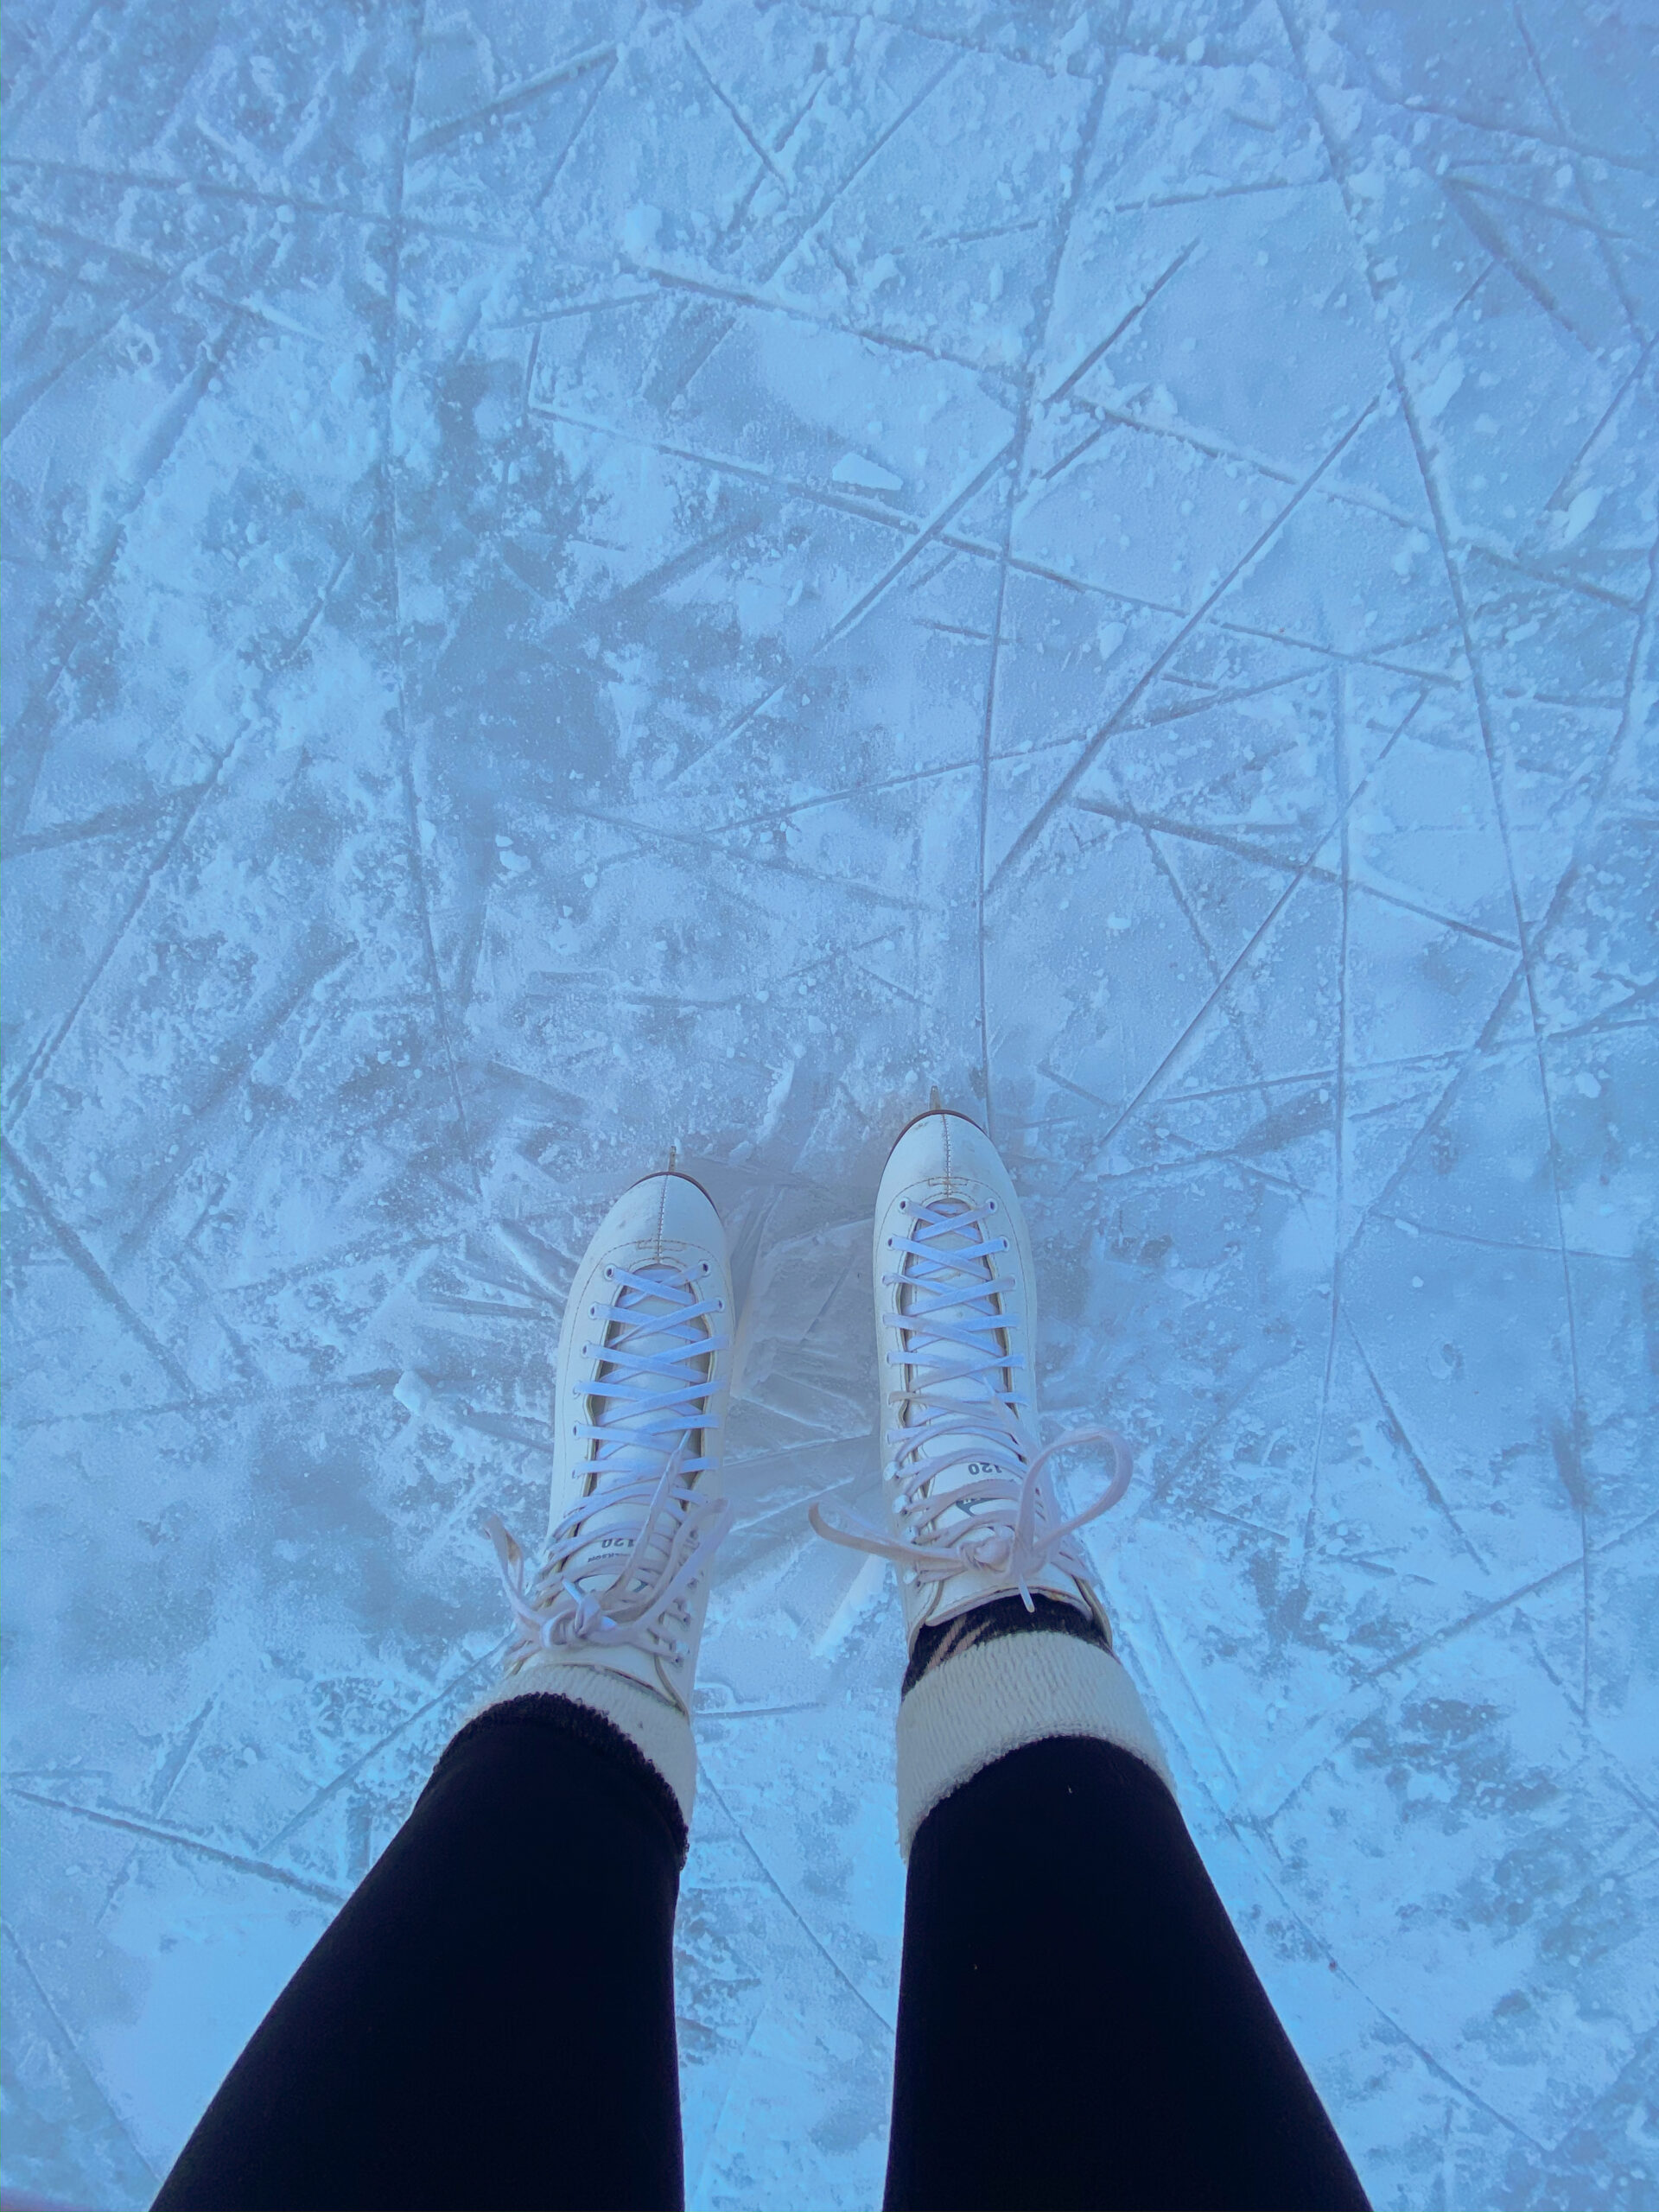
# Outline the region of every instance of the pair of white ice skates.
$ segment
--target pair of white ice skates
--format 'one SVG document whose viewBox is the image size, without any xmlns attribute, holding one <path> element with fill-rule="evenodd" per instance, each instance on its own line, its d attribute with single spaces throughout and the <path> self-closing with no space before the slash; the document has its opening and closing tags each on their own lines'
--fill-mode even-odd
<svg viewBox="0 0 1659 2212">
<path fill-rule="evenodd" d="M 1120 1498 L 1130 1478 L 1128 1448 L 1109 1431 L 1081 1429 L 1039 1447 L 1030 1382 L 1035 1320 L 1032 1258 L 1027 1228 L 1007 1173 L 988 1136 L 968 1117 L 937 1108 L 909 1124 L 894 1146 L 880 1186 L 874 1226 L 874 1293 L 882 1389 L 886 1531 L 835 1523 L 810 1509 L 822 1535 L 891 1560 L 900 1568 L 908 1638 L 1002 1597 L 1045 1595 L 1079 1610 L 1110 1640 L 1104 1610 L 1075 1531 Z M 621 1677 L 689 1717 L 713 1553 L 731 1519 L 721 1467 L 735 1319 L 726 1236 L 715 1207 L 695 1181 L 672 1170 L 647 1177 L 624 1193 L 601 1224 L 575 1274 L 558 1344 L 550 1530 L 545 1563 L 527 1584 L 522 1552 L 498 1520 L 490 1526 L 519 1630 L 508 1675 L 552 1661 Z M 1084 1514 L 1062 1517 L 1048 1471 L 1053 1452 L 1081 1443 L 1102 1446 L 1114 1462 L 1107 1490 Z"/>
</svg>

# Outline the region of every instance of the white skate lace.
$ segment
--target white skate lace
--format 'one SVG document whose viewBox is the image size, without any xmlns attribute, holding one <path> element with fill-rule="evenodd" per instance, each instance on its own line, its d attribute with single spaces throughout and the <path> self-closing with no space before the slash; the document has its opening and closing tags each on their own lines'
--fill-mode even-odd
<svg viewBox="0 0 1659 2212">
<path fill-rule="evenodd" d="M 969 1569 L 988 1572 L 1034 1610 L 1030 1582 L 1052 1567 L 1092 1587 L 1093 1572 L 1074 1535 L 1121 1499 L 1133 1472 L 1130 1449 L 1119 1434 L 1103 1428 L 1075 1428 L 1039 1448 L 1026 1421 L 1030 1400 L 1016 1389 L 1014 1370 L 1024 1363 L 1001 1342 L 1005 1319 L 998 1302 L 1020 1287 L 1014 1278 L 995 1274 L 995 1256 L 1009 1249 L 1009 1239 L 988 1233 L 987 1220 L 996 1203 L 943 1199 L 906 1206 L 910 1235 L 892 1243 L 899 1263 L 880 1281 L 893 1294 L 884 1323 L 899 1332 L 898 1348 L 885 1354 L 887 1365 L 909 1370 L 909 1385 L 887 1394 L 898 1416 L 884 1433 L 901 1538 L 884 1535 L 861 1522 L 837 1526 L 814 1503 L 808 1516 L 818 1533 L 832 1541 L 891 1560 L 923 1580 L 942 1581 Z M 1112 1455 L 1113 1477 L 1104 1493 L 1083 1512 L 1062 1520 L 1048 1470 L 1057 1453 L 1086 1444 L 1104 1446 Z M 969 1478 L 951 1487 L 944 1478 L 964 1468 Z"/>
<path fill-rule="evenodd" d="M 661 1658 L 685 1657 L 691 1623 L 689 1590 L 730 1526 L 730 1503 L 698 1493 L 694 1478 L 715 1464 L 707 1447 L 715 1423 L 706 1405 L 715 1389 L 715 1358 L 731 1341 L 710 1325 L 724 1301 L 704 1296 L 696 1279 L 662 1264 L 606 1269 L 616 1289 L 610 1303 L 590 1311 L 594 1341 L 582 1351 L 600 1362 L 585 1394 L 598 1417 L 575 1424 L 575 1433 L 595 1443 L 588 1493 L 550 1528 L 544 1563 L 526 1587 L 524 1551 L 496 1515 L 486 1517 L 500 1575 L 519 1630 L 506 1666 L 513 1673 L 541 1652 L 627 1644 Z M 695 1432 L 706 1448 L 694 1456 L 689 1447 Z"/>
</svg>

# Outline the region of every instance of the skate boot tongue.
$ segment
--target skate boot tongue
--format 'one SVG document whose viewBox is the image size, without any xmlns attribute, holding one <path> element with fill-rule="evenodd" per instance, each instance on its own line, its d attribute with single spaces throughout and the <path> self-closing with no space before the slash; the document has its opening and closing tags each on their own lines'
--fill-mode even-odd
<svg viewBox="0 0 1659 2212">
<path fill-rule="evenodd" d="M 1077 1605 L 1087 1603 L 1069 1566 L 1049 1557 L 1045 1538 L 1059 1516 L 1047 1479 L 1036 1479 L 1045 1459 L 1026 1426 L 1030 1401 L 1022 1389 L 1024 1358 L 1013 1349 L 1017 1315 L 1007 1301 L 1022 1287 L 1007 1259 L 1009 1246 L 990 1208 L 945 1198 L 917 1208 L 907 1247 L 907 1267 L 895 1286 L 906 1384 L 899 1426 L 891 1433 L 904 1516 L 918 1547 L 950 1557 L 951 1571 L 935 1576 L 934 1616 L 947 1616 L 1016 1588 L 1030 1607 L 1033 1585 Z"/>
<path fill-rule="evenodd" d="M 897 1310 L 906 1320 L 904 1355 L 923 1404 L 908 1406 L 906 1426 L 924 1429 L 909 1463 L 920 1477 L 932 1465 L 950 1461 L 949 1487 L 970 1487 L 976 1476 L 1007 1475 L 1024 1461 L 1015 1371 L 1001 1361 L 1009 1351 L 997 1282 L 997 1254 L 983 1249 L 1001 1240 L 988 1234 L 982 1216 L 963 1200 L 943 1200 L 928 1209 L 931 1219 L 915 1231 L 915 1241 L 928 1254 L 900 1288 Z M 953 1534 L 973 1518 L 969 1503 L 946 1510 L 938 1526 L 942 1537 Z"/>
<path fill-rule="evenodd" d="M 692 1485 L 703 1465 L 701 1432 L 688 1425 L 696 1410 L 688 1395 L 704 1382 L 709 1332 L 706 1320 L 687 1318 L 698 1296 L 684 1277 L 665 1265 L 645 1265 L 634 1269 L 605 1313 L 605 1334 L 594 1345 L 615 1356 L 600 1358 L 588 1408 L 595 1438 L 588 1492 L 592 1505 L 582 1516 L 579 1542 L 569 1554 L 564 1573 L 568 1584 L 587 1595 L 601 1596 L 633 1552 L 640 1530 L 640 1483 L 658 1483 L 677 1447 L 681 1447 L 677 1479 Z M 658 1513 L 634 1560 L 630 1580 L 644 1583 L 664 1568 L 678 1518 L 671 1508 Z M 607 1494 L 626 1489 L 631 1496 L 608 1506 Z"/>
</svg>

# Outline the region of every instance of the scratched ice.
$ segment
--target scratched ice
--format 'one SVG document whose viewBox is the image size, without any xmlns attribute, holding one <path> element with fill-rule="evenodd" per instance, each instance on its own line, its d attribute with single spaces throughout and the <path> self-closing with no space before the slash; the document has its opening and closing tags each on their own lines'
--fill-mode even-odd
<svg viewBox="0 0 1659 2212">
<path fill-rule="evenodd" d="M 1310 0 L 694 0 L 214 9 L 18 0 L 5 37 L 8 1419 L 7 2184 L 100 2209 L 143 2204 L 241 2039 L 396 1826 L 504 1634 L 480 1514 L 536 1522 L 563 1289 L 609 1196 L 677 1145 L 727 1213 L 747 1303 L 729 1453 L 741 1516 L 715 1599 L 700 1691 L 703 1780 L 678 1936 L 689 2189 L 700 2207 L 871 2206 L 880 2196 L 901 1900 L 890 1762 L 901 1637 L 891 1581 L 808 1536 L 810 1497 L 874 1498 L 867 1217 L 887 1142 L 931 1083 L 988 1117 L 1029 1205 L 1046 1296 L 1041 1382 L 1051 1420 L 1110 1415 L 1136 1440 L 1138 1485 L 1092 1541 L 1206 1859 L 1381 2207 L 1637 2207 L 1659 2192 L 1659 1875 L 1650 1357 L 1653 1275 L 1659 49 L 1646 0 L 1422 0 L 1323 16 Z"/>
</svg>

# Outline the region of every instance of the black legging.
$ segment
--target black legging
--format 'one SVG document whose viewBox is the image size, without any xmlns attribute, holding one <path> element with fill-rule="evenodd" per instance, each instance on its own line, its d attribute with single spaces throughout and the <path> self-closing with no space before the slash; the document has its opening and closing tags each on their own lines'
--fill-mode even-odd
<svg viewBox="0 0 1659 2212">
<path fill-rule="evenodd" d="M 534 1695 L 493 1707 L 450 1744 L 410 1818 L 275 2004 L 208 2108 L 156 2201 L 170 2212 L 338 2212 L 678 2207 L 683 2200 L 671 1942 L 684 1831 L 669 1789 L 610 1724 L 563 1700 Z M 931 1812 L 917 1835 L 908 1875 L 887 2201 L 888 2207 L 1066 2207 L 1341 2212 L 1366 2204 L 1357 2180 L 1228 1921 L 1168 1791 L 1141 1761 L 1102 1742 L 1067 1738 L 1025 1745 L 988 1767 Z"/>
</svg>

